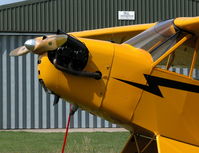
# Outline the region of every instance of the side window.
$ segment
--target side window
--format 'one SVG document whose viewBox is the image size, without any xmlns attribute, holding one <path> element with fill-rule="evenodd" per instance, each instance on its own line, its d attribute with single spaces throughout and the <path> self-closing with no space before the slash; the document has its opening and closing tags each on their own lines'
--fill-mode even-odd
<svg viewBox="0 0 199 153">
<path fill-rule="evenodd" d="M 195 45 L 194 47 L 190 46 L 185 43 L 179 47 L 166 58 L 156 66 L 163 69 L 164 69 L 181 74 L 188 76 L 189 76 L 189 73 L 193 57 L 194 49 Z M 187 43 L 189 44 L 191 43 Z M 197 72 L 196 70 L 195 72 Z"/>
</svg>

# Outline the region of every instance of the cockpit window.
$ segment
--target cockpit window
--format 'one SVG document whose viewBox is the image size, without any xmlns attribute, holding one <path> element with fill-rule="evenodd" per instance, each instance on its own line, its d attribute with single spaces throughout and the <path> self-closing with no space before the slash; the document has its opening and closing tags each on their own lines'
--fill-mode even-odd
<svg viewBox="0 0 199 153">
<path fill-rule="evenodd" d="M 180 30 L 175 27 L 173 23 L 173 19 L 169 20 L 168 20 L 157 23 L 156 25 L 143 32 L 136 36 L 130 39 L 125 42 L 124 43 L 132 45 L 134 47 L 142 49 L 148 51 L 152 56 L 154 60 L 154 61 L 158 59 L 161 56 L 179 40 L 180 32 Z"/>
</svg>

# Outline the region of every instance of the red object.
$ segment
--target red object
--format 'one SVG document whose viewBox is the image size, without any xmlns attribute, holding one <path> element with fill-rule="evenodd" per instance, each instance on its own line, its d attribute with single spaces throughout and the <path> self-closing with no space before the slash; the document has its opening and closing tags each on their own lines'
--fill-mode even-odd
<svg viewBox="0 0 199 153">
<path fill-rule="evenodd" d="M 67 140 L 66 142 L 67 139 L 69 127 L 70 123 L 70 119 L 72 115 L 71 116 L 72 107 L 70 104 L 70 112 L 68 117 L 68 121 L 66 125 L 66 129 L 63 143 L 62 148 L 62 153 L 64 153 L 65 148 L 66 144 Z"/>
</svg>

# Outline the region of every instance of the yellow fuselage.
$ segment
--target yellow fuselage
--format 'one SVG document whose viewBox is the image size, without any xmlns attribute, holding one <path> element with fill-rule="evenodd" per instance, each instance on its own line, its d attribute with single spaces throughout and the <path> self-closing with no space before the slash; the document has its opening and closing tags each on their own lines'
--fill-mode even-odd
<svg viewBox="0 0 199 153">
<path fill-rule="evenodd" d="M 47 53 L 44 54 L 39 57 L 41 61 L 38 65 L 39 79 L 43 80 L 46 87 L 64 99 L 79 106 L 79 107 L 113 122 L 121 125 L 131 131 L 133 131 L 135 124 L 148 130 L 156 134 L 164 135 L 176 139 L 189 142 L 193 144 L 199 145 L 199 132 L 197 131 L 199 128 L 199 111 L 196 110 L 199 108 L 198 98 L 199 100 L 199 94 L 166 87 L 160 87 L 160 89 L 164 95 L 164 97 L 155 95 L 136 87 L 120 81 L 120 79 L 143 85 L 147 85 L 147 81 L 144 75 L 150 75 L 188 83 L 191 83 L 199 85 L 198 81 L 193 80 L 187 77 L 164 70 L 153 68 L 153 59 L 149 53 L 140 49 L 137 49 L 127 44 L 117 44 L 109 42 L 89 39 L 79 38 L 79 40 L 85 44 L 89 51 L 89 59 L 87 65 L 84 70 L 92 72 L 100 71 L 102 74 L 102 79 L 98 80 L 89 78 L 71 75 L 63 72 L 55 68 L 48 58 Z M 192 129 L 188 128 L 188 124 L 192 126 Z"/>
</svg>

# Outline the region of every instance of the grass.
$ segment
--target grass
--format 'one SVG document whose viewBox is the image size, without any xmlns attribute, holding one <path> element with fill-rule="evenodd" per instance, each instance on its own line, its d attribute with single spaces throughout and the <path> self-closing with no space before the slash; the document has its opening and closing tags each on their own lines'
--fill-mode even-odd
<svg viewBox="0 0 199 153">
<path fill-rule="evenodd" d="M 0 133 L 0 153 L 60 153 L 62 148 L 64 133 L 43 133 L 21 132 L 8 132 L 3 131 L 1 132 Z M 129 132 L 115 132 L 111 133 L 107 132 L 97 132 L 89 133 L 83 132 L 85 133 L 69 133 L 67 143 L 65 150 L 66 153 L 119 153 L 125 144 L 129 136 Z"/>
</svg>

